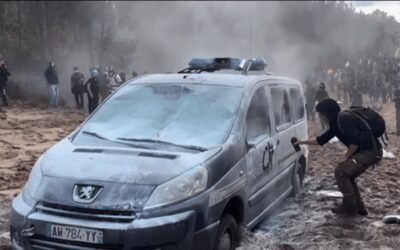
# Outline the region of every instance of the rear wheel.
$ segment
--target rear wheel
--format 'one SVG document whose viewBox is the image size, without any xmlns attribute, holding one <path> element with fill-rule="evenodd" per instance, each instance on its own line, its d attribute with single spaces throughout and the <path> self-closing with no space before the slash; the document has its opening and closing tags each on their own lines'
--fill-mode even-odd
<svg viewBox="0 0 400 250">
<path fill-rule="evenodd" d="M 222 218 L 219 226 L 215 241 L 213 250 L 233 250 L 238 246 L 240 239 L 240 233 L 238 225 L 236 221 L 233 216 L 229 214 L 225 214 Z"/>
</svg>

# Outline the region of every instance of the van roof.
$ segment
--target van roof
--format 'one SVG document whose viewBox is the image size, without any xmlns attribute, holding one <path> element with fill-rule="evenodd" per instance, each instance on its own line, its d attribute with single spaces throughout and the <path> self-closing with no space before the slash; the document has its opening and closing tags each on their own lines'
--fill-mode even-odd
<svg viewBox="0 0 400 250">
<path fill-rule="evenodd" d="M 183 73 L 179 74 L 150 74 L 135 78 L 127 84 L 136 84 L 159 83 L 177 83 L 181 84 L 190 83 L 202 84 L 217 85 L 221 85 L 235 87 L 240 87 L 251 86 L 262 80 L 277 80 L 281 82 L 285 82 L 296 85 L 300 85 L 300 82 L 294 79 L 277 75 L 255 74 L 244 75 L 239 73 L 229 73 L 231 74 L 223 73 L 210 73 L 204 72 L 200 74 L 187 74 Z"/>
</svg>

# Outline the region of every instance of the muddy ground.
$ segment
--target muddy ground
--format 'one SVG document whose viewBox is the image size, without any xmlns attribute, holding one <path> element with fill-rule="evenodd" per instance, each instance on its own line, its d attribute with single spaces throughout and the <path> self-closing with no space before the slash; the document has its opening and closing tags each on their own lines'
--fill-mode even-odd
<svg viewBox="0 0 400 250">
<path fill-rule="evenodd" d="M 400 165 L 399 158 L 391 159 L 385 159 L 382 164 L 374 169 L 369 169 L 359 180 L 360 188 L 370 214 L 366 217 L 359 217 L 352 219 L 342 219 L 335 216 L 329 210 L 338 199 L 326 197 L 318 194 L 319 190 L 337 190 L 333 176 L 333 170 L 346 148 L 337 143 L 332 143 L 323 148 L 310 148 L 309 167 L 302 194 L 297 198 L 287 200 L 279 211 L 264 222 L 254 232 L 246 232 L 241 245 L 239 249 L 324 249 L 400 249 L 400 225 L 386 225 L 382 223 L 382 217 L 389 213 L 400 213 Z M 20 191 L 28 177 L 30 170 L 38 156 L 57 141 L 71 132 L 84 118 L 83 112 L 70 109 L 47 109 L 18 103 L 0 113 L 0 250 L 9 249 L 8 220 L 9 209 L 11 201 Z M 396 155 L 400 154 L 400 138 L 392 133 L 394 126 L 394 110 L 392 106 L 388 105 L 383 107 L 382 111 L 389 124 L 389 132 L 390 141 L 388 149 Z M 310 135 L 315 135 L 319 129 L 318 122 L 310 123 Z"/>
</svg>

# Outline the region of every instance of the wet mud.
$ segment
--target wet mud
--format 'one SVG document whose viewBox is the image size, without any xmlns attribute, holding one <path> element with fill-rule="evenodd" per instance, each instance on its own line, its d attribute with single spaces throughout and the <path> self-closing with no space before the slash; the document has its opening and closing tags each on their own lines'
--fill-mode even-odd
<svg viewBox="0 0 400 250">
<path fill-rule="evenodd" d="M 345 148 L 338 143 L 331 143 L 323 148 L 317 147 L 310 148 L 308 172 L 304 183 L 303 190 L 299 197 L 289 199 L 271 216 L 262 223 L 253 232 L 245 231 L 239 250 L 274 249 L 288 250 L 297 249 L 379 249 L 385 250 L 394 249 L 400 249 L 400 224 L 385 224 L 381 221 L 386 214 L 400 214 L 400 164 L 398 155 L 400 154 L 400 138 L 394 134 L 394 107 L 388 105 L 381 110 L 388 123 L 390 140 L 387 150 L 393 153 L 396 158 L 386 159 L 378 166 L 370 169 L 358 180 L 359 186 L 369 212 L 369 216 L 344 219 L 336 216 L 330 212 L 330 208 L 340 201 L 340 197 L 328 196 L 324 191 L 337 191 L 333 174 L 334 168 L 344 154 Z M 9 249 L 9 213 L 11 200 L 20 192 L 29 175 L 29 172 L 37 158 L 51 146 L 59 140 L 69 134 L 84 118 L 84 114 L 80 111 L 64 109 L 52 110 L 41 108 L 33 108 L 26 105 L 19 104 L 0 113 L 0 250 Z M 316 135 L 319 130 L 319 122 L 311 122 L 310 127 L 310 136 Z"/>
</svg>

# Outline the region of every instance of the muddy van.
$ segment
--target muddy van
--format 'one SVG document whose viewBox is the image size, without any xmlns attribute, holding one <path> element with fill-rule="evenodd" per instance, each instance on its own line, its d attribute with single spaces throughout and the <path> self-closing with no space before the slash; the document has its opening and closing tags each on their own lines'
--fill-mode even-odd
<svg viewBox="0 0 400 250">
<path fill-rule="evenodd" d="M 202 58 L 191 60 L 189 67 L 175 74 L 158 74 L 142 76 L 128 81 L 115 92 L 89 117 L 72 133 L 45 152 L 37 161 L 23 190 L 13 201 L 11 215 L 11 240 L 13 249 L 127 249 L 131 250 L 148 249 L 202 249 L 231 250 L 239 244 L 241 227 L 253 228 L 287 197 L 299 192 L 306 171 L 307 151 L 295 151 L 291 143 L 291 137 L 307 139 L 307 126 L 302 87 L 297 80 L 266 73 L 264 59 Z"/>
</svg>

